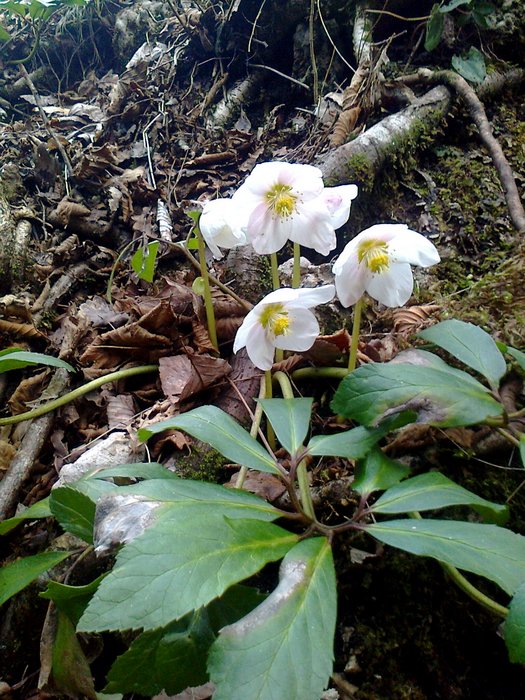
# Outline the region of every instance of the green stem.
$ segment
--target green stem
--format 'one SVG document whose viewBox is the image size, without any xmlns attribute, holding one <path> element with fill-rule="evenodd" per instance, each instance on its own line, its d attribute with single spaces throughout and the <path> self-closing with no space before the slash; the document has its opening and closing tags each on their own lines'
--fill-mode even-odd
<svg viewBox="0 0 525 700">
<path fill-rule="evenodd" d="M 201 275 L 203 282 L 203 294 L 205 306 L 208 330 L 209 337 L 214 348 L 218 353 L 218 343 L 216 331 L 216 325 L 209 278 L 206 261 L 205 248 L 205 242 L 198 226 L 196 224 L 195 230 L 198 246 L 198 251 Z"/>
<path fill-rule="evenodd" d="M 503 428 L 496 428 L 497 432 L 501 434 L 507 440 L 512 444 L 519 449 L 521 447 L 520 440 L 518 439 L 507 430 Z"/>
<path fill-rule="evenodd" d="M 454 583 L 473 600 L 483 607 L 496 614 L 502 617 L 506 617 L 509 611 L 506 607 L 501 605 L 487 596 L 473 585 L 460 573 L 456 567 L 440 560 L 441 567 L 449 576 Z M 409 513 L 409 517 L 420 520 L 423 519 L 419 512 L 415 512 Z"/>
<path fill-rule="evenodd" d="M 294 256 L 292 278 L 292 288 L 299 288 L 301 279 L 300 260 L 300 246 L 298 243 L 294 242 L 293 246 Z"/>
<path fill-rule="evenodd" d="M 256 405 L 250 430 L 251 437 L 256 438 L 258 434 L 263 413 L 262 405 L 259 401 Z M 235 484 L 234 488 L 238 489 L 242 488 L 248 471 L 247 467 L 241 465 Z M 266 381 L 265 377 L 262 377 L 259 392 L 259 398 L 264 398 L 266 391 Z"/>
<path fill-rule="evenodd" d="M 351 372 L 355 369 L 356 365 L 361 319 L 363 304 L 363 297 L 361 297 L 355 305 L 351 338 L 351 342 L 348 366 L 348 371 Z"/>
<path fill-rule="evenodd" d="M 157 371 L 158 365 L 144 365 L 146 366 L 135 367 L 119 370 L 108 374 L 93 380 L 62 396 L 48 402 L 37 408 L 27 412 L 6 418 L 0 418 L 0 426 L 9 425 L 37 418 L 43 415 L 69 403 L 89 392 L 94 390 L 105 384 L 132 376 Z"/>
<path fill-rule="evenodd" d="M 270 254 L 271 273 L 272 279 L 272 285 L 274 291 L 280 288 L 280 283 L 278 271 L 278 264 L 277 255 L 275 252 Z"/>
<path fill-rule="evenodd" d="M 293 371 L 291 376 L 294 381 L 298 380 L 307 379 L 326 378 L 340 380 L 347 376 L 349 372 L 347 368 L 339 367 L 325 367 L 321 368 L 311 367 L 306 367 Z"/>
<path fill-rule="evenodd" d="M 264 398 L 271 398 L 273 394 L 272 389 L 272 374 L 270 369 L 265 372 L 265 387 Z M 276 443 L 275 434 L 273 429 L 269 421 L 267 421 L 267 440 L 273 453 L 276 449 Z"/>
<path fill-rule="evenodd" d="M 316 517 L 310 490 L 306 465 L 306 460 L 303 459 L 297 466 L 297 478 L 299 489 L 301 505 L 304 512 L 309 518 L 315 521 Z M 293 399 L 294 397 L 292 386 L 289 377 L 283 372 L 279 371 L 274 374 L 274 378 L 279 384 L 284 399 Z"/>
</svg>

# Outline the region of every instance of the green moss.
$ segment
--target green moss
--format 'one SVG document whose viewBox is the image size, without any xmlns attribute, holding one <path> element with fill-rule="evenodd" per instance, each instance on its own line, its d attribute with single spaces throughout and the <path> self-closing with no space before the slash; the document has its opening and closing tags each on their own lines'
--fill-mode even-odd
<svg viewBox="0 0 525 700">
<path fill-rule="evenodd" d="M 189 454 L 184 454 L 176 458 L 177 472 L 181 477 L 203 481 L 212 482 L 224 481 L 224 466 L 229 463 L 225 457 L 207 444 L 197 440 L 193 440 Z"/>
<path fill-rule="evenodd" d="M 351 156 L 347 162 L 348 182 L 352 182 L 356 183 L 365 191 L 371 191 L 373 187 L 375 174 L 372 166 L 368 158 L 363 154 L 356 154 Z"/>
</svg>

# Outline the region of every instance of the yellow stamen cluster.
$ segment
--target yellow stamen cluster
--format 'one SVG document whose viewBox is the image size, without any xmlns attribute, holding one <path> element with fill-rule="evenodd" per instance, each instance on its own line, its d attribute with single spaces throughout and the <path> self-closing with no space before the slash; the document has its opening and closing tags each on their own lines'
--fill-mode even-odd
<svg viewBox="0 0 525 700">
<path fill-rule="evenodd" d="M 268 204 L 269 208 L 273 210 L 280 218 L 287 218 L 291 216 L 295 210 L 297 197 L 292 192 L 292 187 L 288 185 L 276 184 L 265 194 L 265 198 Z"/>
<path fill-rule="evenodd" d="M 289 331 L 290 321 L 288 313 L 283 305 L 283 304 L 278 303 L 266 305 L 262 311 L 260 317 L 260 322 L 264 329 L 276 336 L 284 335 Z"/>
<path fill-rule="evenodd" d="M 363 262 L 372 273 L 383 273 L 389 268 L 388 244 L 379 239 L 363 240 L 358 246 L 357 254 L 359 263 Z"/>
</svg>

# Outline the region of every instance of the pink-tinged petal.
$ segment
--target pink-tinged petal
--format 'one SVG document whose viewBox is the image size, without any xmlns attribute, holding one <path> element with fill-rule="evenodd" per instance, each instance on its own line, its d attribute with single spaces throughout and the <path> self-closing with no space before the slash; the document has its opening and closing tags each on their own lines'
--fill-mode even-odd
<svg viewBox="0 0 525 700">
<path fill-rule="evenodd" d="M 283 172 L 279 180 L 279 184 L 288 184 L 292 186 L 294 194 L 298 195 L 302 201 L 308 201 L 314 199 L 322 193 L 324 188 L 321 170 L 317 167 L 305 164 L 286 164 L 287 168 Z"/>
<path fill-rule="evenodd" d="M 391 307 L 399 307 L 404 305 L 409 299 L 413 290 L 413 277 L 411 268 L 408 263 L 395 263 L 390 265 L 387 271 L 379 274 L 374 274 L 366 286 L 366 290 L 370 296 L 386 306 Z"/>
<path fill-rule="evenodd" d="M 335 297 L 335 288 L 333 284 L 312 288 L 301 288 L 294 290 L 297 294 L 296 299 L 290 299 L 287 304 L 287 307 L 291 309 L 301 308 L 310 308 L 325 303 L 329 302 Z"/>
<path fill-rule="evenodd" d="M 289 310 L 290 329 L 286 334 L 275 337 L 275 347 L 285 350 L 302 351 L 308 350 L 313 344 L 319 333 L 319 325 L 317 320 L 313 313 L 307 309 L 301 308 L 294 308 Z"/>
<path fill-rule="evenodd" d="M 335 276 L 335 284 L 337 295 L 341 304 L 345 307 L 353 305 L 362 297 L 372 276 L 371 271 L 363 264 L 359 264 L 356 250 L 351 250 L 343 264 L 337 264 L 341 261 L 342 254 L 333 269 Z"/>
<path fill-rule="evenodd" d="M 406 227 L 405 230 L 399 232 L 390 242 L 388 247 L 390 259 L 395 262 L 405 263 L 409 263 L 416 266 L 427 267 L 436 264 L 440 261 L 440 256 L 435 246 L 426 238 L 423 235 L 411 230 Z"/>
<path fill-rule="evenodd" d="M 321 254 L 326 255 L 336 247 L 336 236 L 325 204 L 320 196 L 311 201 L 301 203 L 290 219 L 292 223 L 292 229 L 289 235 L 289 239 L 305 247 L 312 248 Z"/>
<path fill-rule="evenodd" d="M 290 219 L 281 219 L 275 216 L 265 203 L 261 203 L 254 210 L 249 218 L 247 228 L 247 234 L 248 238 L 256 252 L 260 254 L 267 254 L 276 252 L 282 248 L 287 242 L 292 225 Z"/>
<path fill-rule="evenodd" d="M 271 369 L 274 361 L 275 350 L 275 346 L 273 342 L 273 338 L 270 338 L 259 322 L 247 338 L 246 347 L 247 353 L 252 363 L 260 369 L 265 371 Z"/>
<path fill-rule="evenodd" d="M 351 203 L 356 197 L 358 193 L 358 187 L 352 184 L 329 188 L 325 188 L 321 196 L 324 200 L 328 210 L 333 228 L 337 229 L 347 222 L 350 214 Z"/>
</svg>

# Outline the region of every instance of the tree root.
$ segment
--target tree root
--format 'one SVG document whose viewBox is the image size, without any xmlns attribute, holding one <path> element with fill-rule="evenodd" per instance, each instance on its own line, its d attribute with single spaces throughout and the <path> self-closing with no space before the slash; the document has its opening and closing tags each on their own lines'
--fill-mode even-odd
<svg viewBox="0 0 525 700">
<path fill-rule="evenodd" d="M 498 141 L 494 136 L 483 105 L 477 94 L 464 78 L 455 72 L 447 70 L 437 71 L 432 71 L 428 69 L 420 69 L 418 73 L 398 79 L 406 85 L 415 82 L 427 84 L 445 83 L 454 89 L 460 96 L 468 108 L 470 116 L 477 127 L 481 139 L 492 159 L 503 188 L 511 220 L 515 228 L 521 232 L 525 232 L 525 212 L 519 194 L 511 167 Z M 501 88 L 505 85 L 505 81 L 498 82 L 492 79 L 492 88 Z M 516 70 L 511 73 L 511 80 L 516 78 Z M 523 80 L 525 72 L 521 71 L 521 79 Z"/>
</svg>

